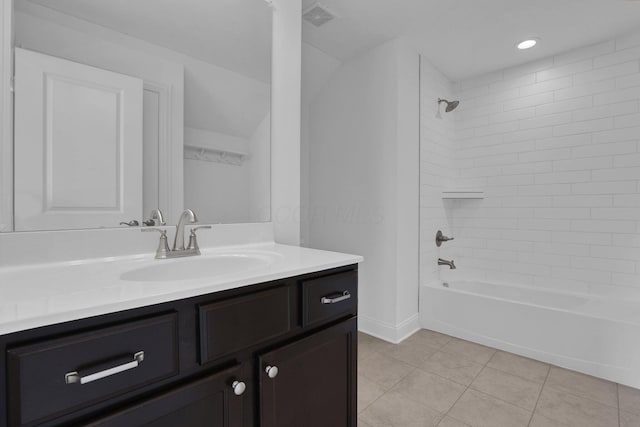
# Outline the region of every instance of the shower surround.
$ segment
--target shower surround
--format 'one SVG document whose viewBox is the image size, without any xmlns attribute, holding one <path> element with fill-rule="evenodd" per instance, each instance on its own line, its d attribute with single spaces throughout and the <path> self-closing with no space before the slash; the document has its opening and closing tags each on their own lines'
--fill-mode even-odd
<svg viewBox="0 0 640 427">
<path fill-rule="evenodd" d="M 588 295 L 586 300 L 628 300 L 640 304 L 640 32 L 613 40 L 453 84 L 449 93 L 434 94 L 430 87 L 433 81 L 422 66 L 421 209 L 421 284 L 426 285 L 442 280 L 495 283 L 550 291 L 550 299 L 558 292 Z M 441 200 L 437 188 L 480 189 L 486 197 L 480 200 Z M 444 121 L 435 119 L 431 107 L 439 95 L 461 100 L 458 110 L 444 116 Z M 439 227 L 457 239 L 436 251 L 432 236 Z M 458 269 L 453 271 L 435 268 L 437 257 L 455 260 Z M 517 324 L 518 319 L 509 317 L 511 309 L 504 312 L 504 324 Z M 577 362 L 566 361 L 565 366 L 580 369 L 580 357 L 573 356 Z M 467 337 L 476 333 L 481 341 L 486 334 L 467 329 Z M 433 323 L 422 316 L 423 326 L 432 327 Z M 640 314 L 629 322 L 640 326 Z M 588 337 L 592 330 L 587 327 L 581 332 Z M 535 342 L 532 336 L 530 347 L 534 350 Z M 541 323 L 539 333 L 546 333 Z M 514 343 L 504 342 L 504 348 Z"/>
</svg>

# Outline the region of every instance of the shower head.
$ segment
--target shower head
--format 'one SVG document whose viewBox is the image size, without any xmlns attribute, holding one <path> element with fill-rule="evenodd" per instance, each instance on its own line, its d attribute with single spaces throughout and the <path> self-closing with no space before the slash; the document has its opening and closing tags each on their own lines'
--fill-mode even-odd
<svg viewBox="0 0 640 427">
<path fill-rule="evenodd" d="M 451 112 L 456 109 L 459 105 L 459 101 L 447 101 L 449 100 L 439 98 L 438 100 L 438 104 L 445 103 L 447 104 L 445 111 L 446 112 L 448 113 Z"/>
</svg>

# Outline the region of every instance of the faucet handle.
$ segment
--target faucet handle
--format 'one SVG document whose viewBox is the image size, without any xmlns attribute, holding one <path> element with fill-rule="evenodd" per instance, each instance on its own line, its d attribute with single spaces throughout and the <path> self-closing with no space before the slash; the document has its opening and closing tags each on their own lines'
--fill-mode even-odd
<svg viewBox="0 0 640 427">
<path fill-rule="evenodd" d="M 199 246 L 197 240 L 196 231 L 200 229 L 210 229 L 213 227 L 209 225 L 204 225 L 206 226 L 199 226 L 191 228 L 190 231 L 189 241 L 188 245 L 186 249 L 195 251 L 198 254 L 200 254 Z"/>
<path fill-rule="evenodd" d="M 161 233 L 159 244 L 157 249 L 155 259 L 163 259 L 167 258 L 168 254 L 170 251 L 168 244 L 167 234 L 167 230 L 159 228 L 151 227 L 146 228 L 142 228 L 141 231 L 146 232 L 156 231 Z"/>
</svg>

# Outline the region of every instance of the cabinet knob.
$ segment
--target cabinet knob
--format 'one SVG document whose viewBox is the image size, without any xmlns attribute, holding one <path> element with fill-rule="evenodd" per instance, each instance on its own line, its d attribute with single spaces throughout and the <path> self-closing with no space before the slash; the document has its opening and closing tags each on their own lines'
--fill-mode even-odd
<svg viewBox="0 0 640 427">
<path fill-rule="evenodd" d="M 244 393 L 246 389 L 246 385 L 244 382 L 240 381 L 235 381 L 232 383 L 232 387 L 234 394 L 239 396 L 243 394 Z"/>
<path fill-rule="evenodd" d="M 277 366 L 267 366 L 265 369 L 266 374 L 267 372 L 268 377 L 273 379 L 274 378 L 277 376 L 279 371 Z"/>
</svg>

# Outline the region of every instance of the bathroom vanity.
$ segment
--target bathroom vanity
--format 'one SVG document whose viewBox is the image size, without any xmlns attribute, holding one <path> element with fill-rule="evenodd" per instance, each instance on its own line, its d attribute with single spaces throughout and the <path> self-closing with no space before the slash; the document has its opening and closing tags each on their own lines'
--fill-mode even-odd
<svg viewBox="0 0 640 427">
<path fill-rule="evenodd" d="M 10 279 L 27 296 L 31 290 L 20 280 L 35 273 L 48 282 L 48 309 L 42 308 L 40 313 L 23 315 L 27 301 L 16 297 L 16 320 L 0 322 L 1 364 L 0 382 L 3 392 L 0 403 L 1 427 L 77 425 L 106 426 L 356 426 L 357 290 L 359 257 L 274 244 L 251 248 L 203 250 L 203 257 L 177 260 L 151 260 L 149 256 L 35 268 L 10 268 L 0 272 L 4 287 Z M 270 261 L 208 278 L 197 269 L 229 257 L 250 257 L 273 255 Z M 174 271 L 196 271 L 183 281 L 155 276 L 157 267 L 163 270 L 168 264 Z M 73 294 L 83 285 L 105 291 L 99 300 L 85 301 Z M 52 302 L 66 292 L 73 301 L 66 306 Z M 100 266 L 102 270 L 91 279 L 87 274 Z M 6 319 L 8 307 L 6 298 L 2 306 Z M 76 281 L 86 275 L 87 283 Z"/>
</svg>

